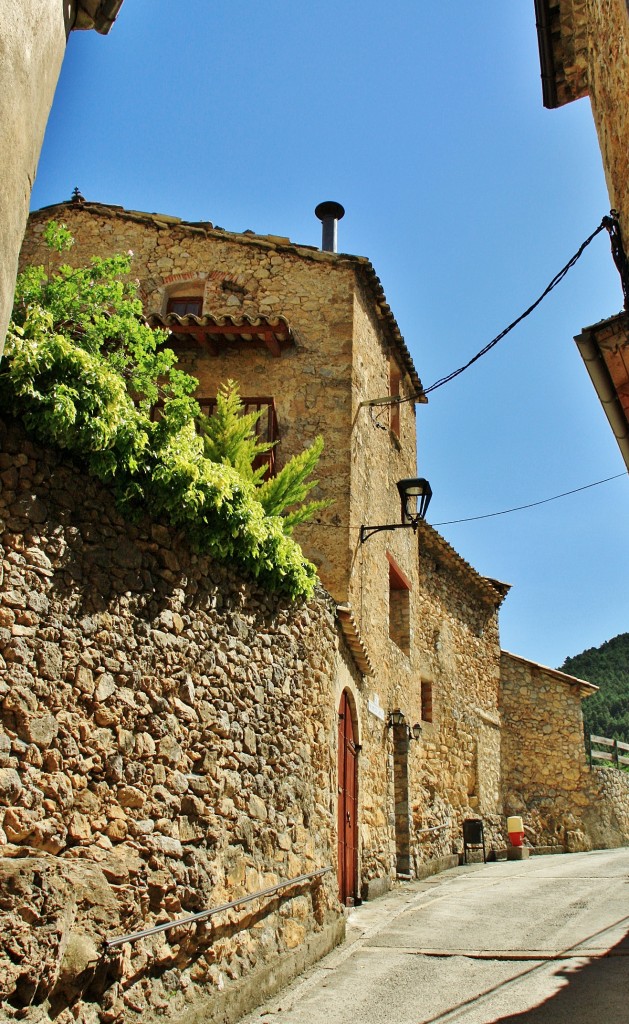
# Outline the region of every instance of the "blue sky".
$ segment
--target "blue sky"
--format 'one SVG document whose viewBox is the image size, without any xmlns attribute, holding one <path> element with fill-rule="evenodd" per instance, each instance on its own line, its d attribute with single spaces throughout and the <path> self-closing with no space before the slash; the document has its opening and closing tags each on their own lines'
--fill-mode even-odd
<svg viewBox="0 0 629 1024">
<path fill-rule="evenodd" d="M 553 112 L 543 109 L 532 2 L 450 0 L 446 5 L 395 0 L 386 8 L 372 0 L 296 4 L 287 0 L 233 0 L 229 5 L 201 0 L 127 0 L 109 37 L 77 32 L 71 36 L 33 191 L 33 209 L 67 199 L 76 185 L 92 200 L 212 222 L 225 228 L 287 235 L 297 242 L 319 245 L 321 229 L 312 209 L 328 197 L 344 204 L 347 214 L 339 226 L 339 250 L 371 258 L 425 386 L 465 362 L 529 305 L 597 225 L 610 207 L 588 99 Z M 435 524 L 523 505 L 624 472 L 624 465 L 572 338 L 581 328 L 621 310 L 623 296 L 604 233 L 550 297 L 495 350 L 419 408 L 419 474 L 430 479 L 434 495 L 427 519 Z M 503 647 L 549 666 L 629 629 L 628 477 L 621 478 L 535 509 L 438 529 L 479 572 L 513 584 L 500 618 Z"/>
</svg>

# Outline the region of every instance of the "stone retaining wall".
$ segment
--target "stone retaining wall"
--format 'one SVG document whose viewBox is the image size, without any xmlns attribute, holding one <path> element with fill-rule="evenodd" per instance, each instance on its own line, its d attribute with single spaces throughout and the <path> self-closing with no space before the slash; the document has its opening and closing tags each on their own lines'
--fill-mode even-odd
<svg viewBox="0 0 629 1024">
<path fill-rule="evenodd" d="M 629 773 L 612 767 L 591 767 L 589 775 L 587 789 L 589 804 L 583 814 L 584 828 L 594 848 L 612 848 L 629 845 Z"/>
<path fill-rule="evenodd" d="M 343 935 L 334 872 L 316 886 L 302 885 L 273 900 L 254 903 L 205 924 L 168 931 L 123 948 L 119 956 L 102 957 L 101 940 L 205 909 L 335 862 L 335 682 L 339 645 L 331 603 L 322 590 L 309 605 L 290 605 L 186 549 L 173 532 L 157 524 L 129 525 L 119 517 L 106 490 L 68 462 L 29 443 L 15 425 L 1 425 L 0 467 L 3 562 L 0 580 L 0 880 L 3 951 L 0 955 L 0 995 L 5 1019 L 21 1018 L 26 1007 L 33 1007 L 31 1020 L 89 1024 L 122 1020 L 185 1019 L 197 1007 L 205 1020 L 229 1020 L 264 996 L 265 988 L 317 958 Z M 224 1006 L 230 991 L 241 995 Z"/>
</svg>

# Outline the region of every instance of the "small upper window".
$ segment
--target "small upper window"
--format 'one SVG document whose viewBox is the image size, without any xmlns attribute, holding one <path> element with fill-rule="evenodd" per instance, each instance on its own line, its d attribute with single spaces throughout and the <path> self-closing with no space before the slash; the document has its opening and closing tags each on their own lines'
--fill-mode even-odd
<svg viewBox="0 0 629 1024">
<path fill-rule="evenodd" d="M 431 723 L 433 720 L 433 693 L 432 682 L 425 680 L 421 680 L 421 715 L 422 721 Z"/>
<path fill-rule="evenodd" d="M 410 655 L 410 581 L 387 551 L 387 558 L 389 565 L 389 637 L 400 649 L 405 655 Z"/>
<path fill-rule="evenodd" d="M 167 314 L 173 313 L 179 316 L 191 315 L 202 316 L 203 296 L 177 296 L 169 299 L 167 305 Z"/>
</svg>

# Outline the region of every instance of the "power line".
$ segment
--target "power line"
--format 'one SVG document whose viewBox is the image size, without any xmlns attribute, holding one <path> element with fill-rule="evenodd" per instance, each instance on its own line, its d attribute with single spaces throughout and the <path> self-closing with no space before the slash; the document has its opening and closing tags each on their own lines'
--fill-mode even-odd
<svg viewBox="0 0 629 1024">
<path fill-rule="evenodd" d="M 471 522 L 504 515 L 531 508 L 563 498 L 601 485 L 628 475 L 626 471 L 620 473 L 541 500 L 492 513 L 429 524 L 435 527 Z M 303 525 L 332 529 L 351 529 L 360 530 L 360 525 L 309 522 Z"/>
<path fill-rule="evenodd" d="M 432 524 L 434 527 L 468 522 L 485 519 L 508 514 L 542 505 L 559 499 L 600 485 L 627 475 L 626 471 L 613 476 L 567 491 L 557 495 L 534 502 L 500 511 L 487 514 Z"/>
<path fill-rule="evenodd" d="M 610 230 L 611 221 L 609 217 L 604 217 L 601 223 L 583 243 L 567 263 L 553 278 L 538 298 L 517 318 L 465 364 L 447 375 L 439 379 L 423 391 L 426 395 L 455 379 L 494 347 L 521 322 L 532 313 L 543 300 L 562 280 L 579 259 L 587 247 L 600 232 L 606 229 Z"/>
</svg>

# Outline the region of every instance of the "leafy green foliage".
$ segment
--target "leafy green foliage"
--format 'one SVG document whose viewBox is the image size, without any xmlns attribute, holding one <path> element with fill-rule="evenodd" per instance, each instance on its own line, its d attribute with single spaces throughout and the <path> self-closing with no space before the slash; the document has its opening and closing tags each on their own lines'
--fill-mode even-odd
<svg viewBox="0 0 629 1024">
<path fill-rule="evenodd" d="M 244 413 L 237 383 L 229 379 L 218 391 L 215 412 L 209 417 L 201 415 L 198 421 L 203 439 L 205 455 L 209 460 L 232 466 L 246 479 L 255 484 L 260 484 L 267 468 L 263 465 L 254 470 L 253 465 L 257 456 L 267 452 L 274 446 L 274 442 L 261 442 L 254 431 L 264 410 Z"/>
<path fill-rule="evenodd" d="M 290 533 L 295 526 L 310 519 L 317 512 L 329 506 L 330 501 L 313 501 L 301 504 L 318 481 L 308 480 L 317 465 L 323 449 L 323 440 L 320 436 L 315 439 L 311 447 L 294 456 L 275 477 L 271 477 L 259 486 L 257 496 L 267 515 L 282 515 L 285 532 Z M 284 510 L 296 505 L 300 506 L 284 515 Z"/>
<path fill-rule="evenodd" d="M 252 468 L 256 457 L 270 450 L 275 442 L 261 442 L 257 436 L 255 428 L 264 410 L 245 413 L 240 398 L 238 384 L 230 379 L 219 389 L 215 411 L 211 417 L 200 417 L 200 424 L 206 456 L 211 460 L 235 467 L 243 478 L 256 485 L 256 496 L 267 516 L 281 517 L 283 531 L 289 535 L 296 525 L 309 520 L 319 511 L 329 506 L 329 501 L 302 502 L 319 481 L 309 479 L 317 465 L 323 449 L 323 438 L 317 437 L 311 447 L 291 458 L 277 475 L 264 481 L 265 467 Z"/>
<path fill-rule="evenodd" d="M 600 687 L 599 692 L 585 699 L 582 704 L 586 732 L 629 742 L 629 632 L 619 635 L 596 648 L 591 648 L 578 655 L 566 659 L 560 670 L 596 684 Z"/>
<path fill-rule="evenodd" d="M 220 389 L 225 401 L 221 420 L 205 419 L 205 436 L 199 436 L 194 423 L 200 411 L 192 396 L 198 381 L 176 369 L 174 353 L 163 345 L 167 333 L 152 331 L 144 321 L 136 286 L 129 278 L 132 254 L 92 259 L 87 267 L 28 267 L 18 278 L 13 316 L 0 369 L 0 399 L 4 408 L 23 420 L 29 432 L 41 442 L 63 448 L 83 460 L 91 473 L 110 484 L 123 508 L 133 515 L 145 510 L 183 529 L 196 550 L 237 565 L 268 587 L 298 598 L 312 595 L 317 572 L 289 535 L 291 528 L 323 503 L 311 503 L 284 516 L 282 510 L 312 488 L 305 479 L 318 458 L 300 456 L 292 474 L 294 486 L 285 485 L 285 504 L 278 498 L 263 503 L 265 485 L 250 463 L 264 447 L 254 438 L 255 420 L 242 416 L 237 388 L 231 383 Z M 45 238 L 57 258 L 71 247 L 72 237 L 64 226 L 50 223 Z M 150 412 L 159 399 L 161 416 L 154 422 Z"/>
</svg>

